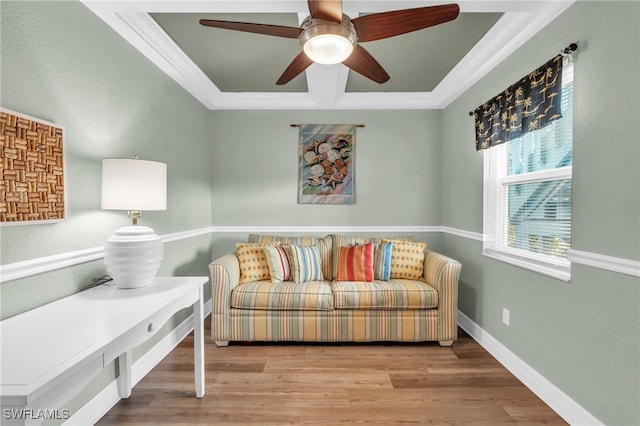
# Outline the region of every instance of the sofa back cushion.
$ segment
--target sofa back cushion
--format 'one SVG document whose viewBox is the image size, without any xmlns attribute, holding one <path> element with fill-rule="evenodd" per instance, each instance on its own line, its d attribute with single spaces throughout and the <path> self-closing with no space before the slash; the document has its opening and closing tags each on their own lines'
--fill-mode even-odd
<svg viewBox="0 0 640 426">
<path fill-rule="evenodd" d="M 278 242 L 282 245 L 291 245 L 308 246 L 315 245 L 319 250 L 322 268 L 323 279 L 330 280 L 334 278 L 332 259 L 332 236 L 330 235 L 320 238 L 312 236 L 283 236 L 256 234 L 250 234 L 248 238 L 248 243 L 255 243 Z"/>
<path fill-rule="evenodd" d="M 365 237 L 341 235 L 335 234 L 331 236 L 332 238 L 332 249 L 333 267 L 332 276 L 334 280 L 337 275 L 337 269 L 339 260 L 340 250 L 341 247 L 371 243 L 379 243 L 393 241 L 414 242 L 416 241 L 414 236 L 402 236 L 394 237 L 391 239 L 380 237 L 371 238 Z M 375 275 L 375 279 L 389 279 L 389 277 L 383 278 L 382 272 L 379 267 L 379 275 Z M 380 259 L 380 262 L 384 262 L 385 259 Z"/>
<path fill-rule="evenodd" d="M 270 243 L 277 242 L 281 245 L 287 245 L 292 244 L 305 246 L 314 245 L 317 243 L 318 238 L 314 236 L 277 236 L 273 235 L 253 234 L 249 234 L 248 239 L 248 243 Z"/>
</svg>

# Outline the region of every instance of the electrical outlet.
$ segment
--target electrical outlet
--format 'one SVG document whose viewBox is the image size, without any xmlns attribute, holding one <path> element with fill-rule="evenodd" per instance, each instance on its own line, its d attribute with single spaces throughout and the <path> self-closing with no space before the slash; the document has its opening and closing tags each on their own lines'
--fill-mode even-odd
<svg viewBox="0 0 640 426">
<path fill-rule="evenodd" d="M 504 308 L 503 309 L 502 320 L 505 325 L 509 326 L 510 324 L 510 312 L 508 309 Z"/>
</svg>

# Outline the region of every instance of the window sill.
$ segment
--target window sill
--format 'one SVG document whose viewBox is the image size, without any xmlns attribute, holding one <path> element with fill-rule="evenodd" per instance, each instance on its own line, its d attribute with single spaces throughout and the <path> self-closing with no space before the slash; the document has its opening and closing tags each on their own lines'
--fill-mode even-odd
<svg viewBox="0 0 640 426">
<path fill-rule="evenodd" d="M 570 266 L 559 265 L 555 265 L 533 260 L 508 253 L 485 249 L 482 254 L 487 257 L 513 265 L 524 269 L 542 274 L 564 282 L 571 282 L 571 277 Z"/>
</svg>

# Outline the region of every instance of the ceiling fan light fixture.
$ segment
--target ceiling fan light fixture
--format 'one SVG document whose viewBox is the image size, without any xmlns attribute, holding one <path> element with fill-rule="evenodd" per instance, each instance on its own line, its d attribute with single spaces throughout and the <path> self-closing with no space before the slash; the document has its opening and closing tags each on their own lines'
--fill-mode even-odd
<svg viewBox="0 0 640 426">
<path fill-rule="evenodd" d="M 312 60 L 317 63 L 324 64 L 335 64 L 340 63 L 348 58 L 353 51 L 354 46 L 350 41 L 342 36 L 333 34 L 325 34 L 313 37 L 304 44 L 303 49 L 306 55 Z"/>
<path fill-rule="evenodd" d="M 317 20 L 311 19 L 307 27 L 303 26 L 304 30 L 300 36 L 300 40 L 304 53 L 314 62 L 322 64 L 336 64 L 344 61 L 350 56 L 354 49 L 357 39 L 353 27 L 344 23 L 339 24 L 335 23 L 317 22 Z"/>
</svg>

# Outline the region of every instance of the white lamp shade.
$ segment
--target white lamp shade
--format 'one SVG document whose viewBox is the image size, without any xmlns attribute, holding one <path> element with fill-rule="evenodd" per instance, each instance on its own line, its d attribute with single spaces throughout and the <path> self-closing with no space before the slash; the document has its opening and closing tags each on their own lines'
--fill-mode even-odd
<svg viewBox="0 0 640 426">
<path fill-rule="evenodd" d="M 139 212 L 143 210 L 167 210 L 167 166 L 163 163 L 134 159 L 103 159 L 102 164 L 102 209 L 125 210 Z M 127 226 L 117 230 L 104 246 L 104 262 L 108 272 L 112 277 L 119 288 L 128 289 L 142 287 L 152 283 L 161 265 L 164 251 L 162 240 L 154 233 L 153 229 L 143 226 Z M 136 215 L 133 223 L 137 223 Z"/>
<path fill-rule="evenodd" d="M 163 163 L 136 159 L 103 159 L 102 164 L 102 209 L 139 211 L 148 210 L 167 210 L 167 165 Z"/>
</svg>

